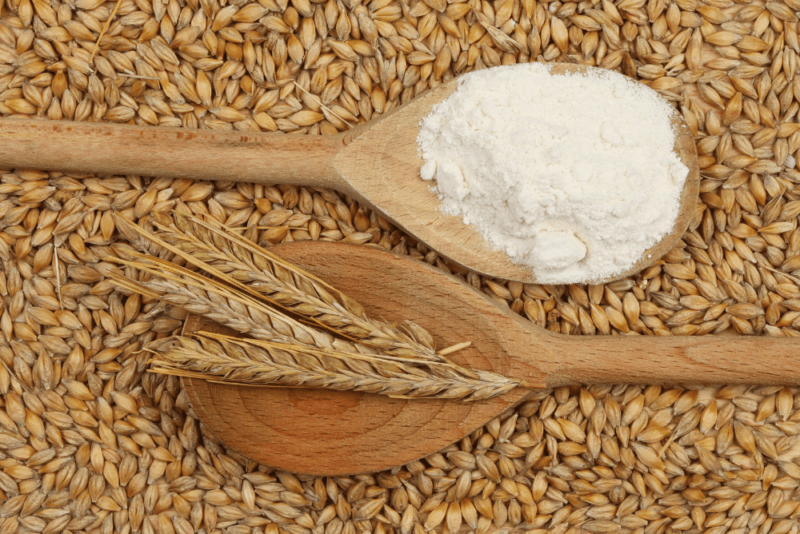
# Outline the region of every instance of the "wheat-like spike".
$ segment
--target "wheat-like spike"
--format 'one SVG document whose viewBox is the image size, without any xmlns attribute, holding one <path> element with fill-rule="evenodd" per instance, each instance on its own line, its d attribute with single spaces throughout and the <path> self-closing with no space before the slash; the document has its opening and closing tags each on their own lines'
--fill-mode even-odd
<svg viewBox="0 0 800 534">
<path fill-rule="evenodd" d="M 304 344 L 327 348 L 338 348 L 346 352 L 375 352 L 368 347 L 361 347 L 347 341 L 337 339 L 326 332 L 316 330 L 285 315 L 249 295 L 213 279 L 206 278 L 197 273 L 163 260 L 153 257 L 140 256 L 137 261 L 118 259 L 114 261 L 153 275 L 146 283 L 136 282 L 115 273 L 108 274 L 115 285 L 174 305 L 255 338 L 292 344 Z"/>
<path fill-rule="evenodd" d="M 412 366 L 369 356 L 354 358 L 350 354 L 332 350 L 315 350 L 304 346 L 275 343 L 217 335 L 201 334 L 192 339 L 177 336 L 175 344 L 159 352 L 153 362 L 155 372 L 185 376 L 214 377 L 215 381 L 227 383 L 256 384 L 353 390 L 405 398 L 431 397 L 472 401 L 485 399 L 504 394 L 521 384 L 494 374 L 490 380 L 483 377 L 479 380 L 462 375 L 455 369 L 446 369 L 438 374 L 426 373 Z M 450 368 L 447 363 L 432 366 Z"/>
<path fill-rule="evenodd" d="M 382 353 L 368 346 L 335 338 L 325 331 L 320 331 L 286 316 L 253 298 L 219 282 L 161 259 L 142 256 L 139 261 L 117 259 L 113 261 L 156 276 L 143 284 L 111 272 L 109 276 L 117 286 L 172 304 L 263 341 L 276 342 L 288 347 L 303 347 L 307 351 L 316 348 L 349 355 L 350 359 L 357 360 L 367 357 L 373 362 L 381 362 L 392 365 L 399 364 L 409 365 L 421 377 L 432 375 L 444 378 L 459 376 L 483 383 L 508 382 L 504 377 L 486 371 L 474 371 L 449 362 L 433 362 Z"/>
<path fill-rule="evenodd" d="M 374 354 L 393 361 L 406 361 L 411 363 L 455 365 L 448 362 L 431 362 L 382 353 L 360 343 L 353 343 L 335 338 L 328 333 L 304 324 L 233 288 L 162 259 L 132 253 L 139 260 L 135 261 L 116 258 L 111 260 L 154 276 L 146 284 L 133 281 L 113 271 L 108 275 L 116 285 L 158 299 L 209 319 L 223 325 L 262 340 L 311 345 L 323 348 L 333 348 L 355 354 Z M 464 373 L 468 374 L 473 372 L 463 369 Z"/>
<path fill-rule="evenodd" d="M 243 244 L 259 253 L 257 258 L 267 258 L 274 263 L 278 279 L 283 278 L 295 297 L 293 301 L 306 291 L 318 297 L 327 308 L 315 310 L 317 314 L 326 317 L 331 324 L 344 324 L 341 317 L 346 314 L 350 319 L 350 323 L 357 321 L 375 333 L 368 345 L 395 355 L 427 361 L 450 361 L 434 352 L 433 339 L 425 330 L 413 323 L 408 324 L 409 336 L 384 322 L 372 326 L 360 304 L 312 275 L 235 235 L 227 231 Z M 189 254 L 116 213 L 115 220 L 117 227 L 135 247 L 144 252 L 149 252 L 155 245 L 160 248 L 160 253 L 169 252 L 211 275 L 260 300 L 266 301 L 279 308 L 288 309 L 265 293 L 231 276 L 231 269 L 226 265 L 213 265 L 207 262 L 210 258 L 207 251 L 201 249 Z M 316 324 L 355 342 L 366 340 L 348 334 L 347 328 L 338 329 L 331 327 L 307 314 L 300 314 L 299 310 L 293 310 L 299 317 L 308 317 Z M 222 239 L 216 233 L 208 234 L 208 225 L 197 227 L 209 241 Z M 168 225 L 164 220 L 167 215 L 153 215 L 156 219 L 161 218 L 161 227 Z M 299 281 L 297 285 L 292 284 L 292 273 L 296 273 Z M 387 332 L 399 341 L 386 340 Z M 278 292 L 279 296 L 286 296 L 287 292 Z M 271 264 L 260 261 L 266 268 Z"/>
<path fill-rule="evenodd" d="M 431 351 L 422 355 L 413 351 L 380 351 L 371 345 L 339 339 L 324 331 L 318 330 L 283 313 L 280 306 L 276 310 L 264 295 L 232 278 L 231 273 L 206 264 L 202 255 L 183 253 L 178 256 L 216 278 L 210 278 L 161 258 L 141 254 L 134 251 L 125 251 L 131 259 L 118 258 L 114 261 L 153 276 L 146 284 L 131 280 L 118 273 L 111 273 L 110 277 L 118 286 L 180 307 L 260 340 L 241 341 L 247 343 L 277 342 L 283 350 L 293 350 L 305 355 L 317 350 L 347 355 L 346 364 L 351 371 L 358 370 L 371 381 L 378 370 L 384 372 L 386 378 L 397 379 L 398 366 L 402 366 L 402 377 L 413 376 L 430 384 L 449 383 L 468 383 L 472 386 L 471 399 L 485 398 L 492 391 L 505 391 L 522 384 L 493 373 L 464 368 Z M 147 250 L 151 242 L 174 254 L 178 248 L 123 219 L 117 218 L 138 248 Z M 404 387 L 409 393 L 389 393 L 393 395 L 422 396 L 456 396 L 455 386 L 445 388 L 426 385 L 424 389 L 415 390 L 408 383 Z M 172 364 L 173 372 L 201 372 L 188 367 L 190 362 L 185 360 L 183 366 Z M 359 388 L 366 392 L 366 379 L 362 378 Z M 378 389 L 389 390 L 389 385 L 383 384 Z M 344 308 L 338 307 L 334 311 L 341 314 Z M 464 398 L 464 393 L 451 398 Z"/>
<path fill-rule="evenodd" d="M 384 321 L 368 318 L 359 304 L 323 281 L 243 238 L 218 223 L 206 222 L 192 216 L 176 213 L 174 219 L 165 215 L 153 218 L 159 237 L 184 253 L 214 267 L 265 296 L 269 301 L 345 336 L 373 346 L 389 354 L 407 357 L 423 356 L 432 361 L 445 361 L 435 352 L 432 336 L 419 326 L 409 322 L 405 332 Z"/>
<path fill-rule="evenodd" d="M 258 338 L 271 339 L 262 332 L 262 326 L 256 321 L 248 325 L 244 321 L 228 315 L 225 304 L 226 296 L 232 296 L 236 302 L 261 317 L 266 316 L 273 317 L 273 321 L 281 327 L 287 322 L 296 332 L 311 332 L 315 334 L 298 338 L 302 342 L 310 343 L 309 339 L 316 337 L 326 346 L 338 345 L 354 352 L 372 353 L 377 350 L 371 346 L 356 342 L 351 343 L 334 337 L 319 330 L 311 328 L 267 305 L 265 296 L 240 282 L 199 258 L 185 253 L 125 218 L 117 214 L 115 220 L 117 227 L 136 248 L 145 252 L 150 250 L 154 244 L 184 259 L 224 283 L 217 283 L 192 271 L 156 257 L 130 253 L 137 261 L 130 265 L 147 271 L 162 278 L 165 272 L 178 276 L 165 285 L 161 292 L 152 296 L 206 317 L 214 321 Z M 193 309 L 184 304 L 191 301 L 189 294 L 195 293 L 203 303 L 202 296 L 208 289 L 213 289 L 210 294 L 222 309 L 216 313 L 212 307 L 195 303 Z M 428 361 L 447 361 L 424 347 L 420 347 L 426 352 L 397 351 L 397 356 Z M 118 276 L 114 279 L 118 285 L 144 294 L 145 287 Z M 181 285 L 188 280 L 193 280 L 192 290 Z M 194 312 L 202 308 L 206 312 Z M 117 259 L 121 263 L 126 263 L 121 259 Z"/>
</svg>

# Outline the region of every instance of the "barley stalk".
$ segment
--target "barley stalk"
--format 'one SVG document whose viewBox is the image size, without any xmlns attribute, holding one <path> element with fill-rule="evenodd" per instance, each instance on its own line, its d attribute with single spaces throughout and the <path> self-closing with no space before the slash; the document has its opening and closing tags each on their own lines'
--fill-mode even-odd
<svg viewBox="0 0 800 534">
<path fill-rule="evenodd" d="M 318 325 L 393 355 L 418 358 L 434 361 L 444 361 L 434 351 L 434 340 L 425 330 L 410 322 L 405 323 L 405 332 L 388 323 L 368 318 L 360 304 L 319 279 L 288 263 L 268 251 L 246 240 L 227 228 L 190 216 L 175 214 L 173 218 L 157 217 L 155 223 L 159 231 L 156 237 L 179 250 L 180 256 L 188 261 L 197 260 L 199 266 L 208 265 L 252 289 L 268 301 L 298 315 L 312 320 Z"/>
<path fill-rule="evenodd" d="M 275 343 L 203 333 L 192 338 L 176 337 L 174 345 L 160 349 L 152 363 L 156 372 L 199 378 L 225 383 L 322 388 L 368 392 L 399 398 L 435 397 L 447 399 L 480 400 L 504 394 L 518 386 L 517 382 L 489 373 L 478 372 L 477 380 L 463 375 L 456 368 L 448 364 L 431 364 L 426 371 L 402 361 L 371 355 L 360 355 L 332 350 L 321 350 L 298 344 Z"/>
<path fill-rule="evenodd" d="M 358 304 L 321 281 L 267 252 L 249 244 L 228 230 L 207 225 L 196 219 L 183 219 L 185 224 L 195 223 L 181 234 L 161 225 L 161 234 L 184 246 L 184 251 L 118 216 L 117 223 L 133 236 L 132 240 L 142 250 L 152 243 L 165 248 L 216 278 L 210 278 L 157 257 L 132 252 L 133 260 L 117 258 L 116 262 L 152 276 L 146 283 L 136 282 L 117 273 L 109 273 L 116 286 L 178 306 L 255 338 L 260 341 L 241 341 L 250 351 L 257 347 L 284 351 L 261 353 L 249 358 L 235 358 L 222 366 L 218 349 L 214 358 L 206 358 L 210 352 L 195 350 L 190 357 L 187 352 L 167 352 L 163 357 L 169 365 L 157 358 L 153 361 L 160 373 L 191 371 L 195 377 L 204 372 L 228 383 L 295 385 L 375 392 L 393 396 L 454 398 L 476 400 L 500 395 L 526 383 L 512 380 L 490 372 L 470 370 L 452 363 L 426 347 L 422 355 L 405 347 L 392 345 L 388 351 L 378 351 L 372 345 L 339 339 L 287 316 L 282 307 L 273 307 L 276 294 L 280 304 L 289 304 L 294 311 L 298 302 L 314 309 L 314 314 L 302 314 L 313 319 L 322 315 L 327 325 L 357 320 L 362 325 L 380 324 L 382 338 L 410 339 L 387 324 L 368 321 Z M 254 269 L 261 258 L 262 276 L 274 289 L 265 296 L 263 291 L 256 292 L 239 282 L 242 278 L 258 280 L 256 272 L 249 270 L 238 272 L 230 269 L 231 258 L 236 268 Z M 330 362 L 345 362 L 349 367 L 345 375 L 329 374 L 341 368 L 320 367 L 317 360 L 309 360 L 310 354 Z M 278 355 L 295 354 L 295 364 L 290 369 Z M 252 260 L 250 266 L 237 259 L 236 251 Z M 205 260 L 218 261 L 221 257 L 226 263 L 210 266 Z M 281 379 L 281 370 L 292 371 Z M 291 299 L 279 296 L 291 291 Z M 189 342 L 179 338 L 185 350 Z M 197 240 L 187 237 L 197 231 Z M 353 333 L 353 328 L 345 328 L 344 333 Z"/>
<path fill-rule="evenodd" d="M 215 280 L 206 278 L 193 272 L 157 258 L 141 256 L 139 261 L 114 260 L 120 263 L 153 276 L 145 283 L 136 282 L 116 273 L 109 274 L 118 287 L 169 303 L 248 335 L 269 341 L 276 340 L 288 343 L 302 343 L 332 348 L 334 342 L 333 337 L 314 330 L 277 312 L 268 306 Z"/>
</svg>

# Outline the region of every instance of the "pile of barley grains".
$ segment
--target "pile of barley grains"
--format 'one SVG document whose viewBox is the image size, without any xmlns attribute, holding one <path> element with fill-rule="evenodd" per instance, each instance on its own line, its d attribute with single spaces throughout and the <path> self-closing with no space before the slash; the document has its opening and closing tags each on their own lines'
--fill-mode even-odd
<svg viewBox="0 0 800 534">
<path fill-rule="evenodd" d="M 313 239 L 371 243 L 450 269 L 441 259 L 350 200 L 332 192 L 297 187 L 198 182 L 125 176 L 103 177 L 5 169 L 0 172 L 0 361 L 0 533 L 323 534 L 456 532 L 625 533 L 797 534 L 800 512 L 800 390 L 771 387 L 702 390 L 646 386 L 563 388 L 546 392 L 438 454 L 390 472 L 343 478 L 311 478 L 270 471 L 227 450 L 193 417 L 177 380 L 147 374 L 143 344 L 181 326 L 180 315 L 155 303 L 114 291 L 106 276 L 120 241 L 110 212 L 115 209 L 147 226 L 149 213 L 179 208 L 215 217 L 233 227 L 259 224 L 245 234 L 262 243 Z M 409 1 L 263 0 L 259 3 L 182 0 L 122 0 L 94 58 L 90 51 L 115 6 L 98 0 L 3 0 L 0 16 L 0 116 L 16 115 L 316 134 L 331 133 L 383 113 L 449 77 L 478 68 L 533 60 L 577 62 L 619 70 L 653 87 L 678 106 L 696 136 L 702 171 L 701 200 L 691 230 L 663 262 L 632 278 L 601 286 L 525 286 L 456 273 L 498 301 L 547 329 L 568 334 L 745 334 L 789 336 L 800 335 L 800 174 L 795 167 L 800 158 L 797 0 L 737 3 L 731 0 L 611 0 L 539 3 L 532 0 Z"/>
</svg>

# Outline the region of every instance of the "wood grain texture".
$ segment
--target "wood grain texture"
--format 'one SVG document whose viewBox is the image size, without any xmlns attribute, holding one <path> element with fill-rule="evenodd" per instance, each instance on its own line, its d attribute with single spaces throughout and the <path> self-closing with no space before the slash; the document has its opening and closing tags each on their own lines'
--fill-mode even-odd
<svg viewBox="0 0 800 534">
<path fill-rule="evenodd" d="M 429 114 L 432 107 L 456 90 L 458 79 L 453 79 L 374 120 L 334 136 L 305 136 L 217 131 L 123 125 L 18 119 L 0 119 L 0 166 L 113 174 L 118 173 L 182 178 L 292 184 L 332 188 L 351 196 L 457 264 L 487 276 L 535 283 L 537 275 L 530 267 L 514 264 L 506 254 L 493 248 L 473 226 L 465 225 L 460 217 L 440 214 L 438 197 L 430 191 L 431 184 L 418 177 L 422 161 L 418 154 L 417 139 L 420 121 Z M 652 264 L 675 245 L 685 231 L 693 215 L 699 188 L 699 171 L 693 137 L 677 112 L 673 121 L 677 133 L 674 151 L 690 170 L 682 195 L 680 211 L 672 232 L 645 253 L 634 266 L 610 279 L 617 279 L 638 272 Z M 584 73 L 592 68 L 575 65 L 554 64 L 551 74 Z"/>
<path fill-rule="evenodd" d="M 298 184 L 326 187 L 349 192 L 347 183 L 342 183 L 340 174 L 332 167 L 333 158 L 343 147 L 342 136 L 299 136 L 144 126 L 31 119 L 0 119 L 0 166 L 108 174 L 133 174 L 202 180 L 216 180 Z"/>
<path fill-rule="evenodd" d="M 467 340 L 474 346 L 451 355 L 452 359 L 467 367 L 492 371 L 547 387 L 593 383 L 800 384 L 800 342 L 790 338 L 602 336 L 566 336 L 549 332 L 497 305 L 472 287 L 424 263 L 373 248 L 336 243 L 303 243 L 279 245 L 270 250 L 325 280 L 362 303 L 370 314 L 390 320 L 410 319 L 431 331 L 439 347 Z M 518 389 L 503 397 L 471 404 L 440 400 L 400 400 L 362 393 L 220 385 L 198 380 L 183 379 L 188 396 L 202 421 L 227 445 L 245 455 L 270 466 L 308 474 L 340 475 L 383 470 L 430 454 L 456 441 L 523 400 L 528 390 Z M 186 331 L 205 328 L 202 323 L 192 322 Z"/>
</svg>

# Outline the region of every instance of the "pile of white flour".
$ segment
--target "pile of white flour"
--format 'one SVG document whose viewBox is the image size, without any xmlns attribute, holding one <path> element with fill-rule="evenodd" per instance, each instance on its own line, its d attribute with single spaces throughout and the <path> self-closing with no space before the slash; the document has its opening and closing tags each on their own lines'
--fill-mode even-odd
<svg viewBox="0 0 800 534">
<path fill-rule="evenodd" d="M 647 249 L 672 230 L 679 208 L 681 192 L 688 170 L 672 151 L 675 137 L 670 121 L 674 109 L 654 91 L 615 72 L 595 70 L 585 75 L 550 75 L 548 65 L 531 63 L 489 69 L 464 75 L 453 95 L 433 108 L 431 114 L 423 120 L 417 141 L 425 163 L 421 170 L 422 179 L 435 180 L 444 213 L 462 216 L 465 223 L 475 225 L 493 246 L 506 252 L 516 263 L 533 267 L 536 278 L 543 283 L 591 283 L 617 275 L 633 266 Z"/>
</svg>

